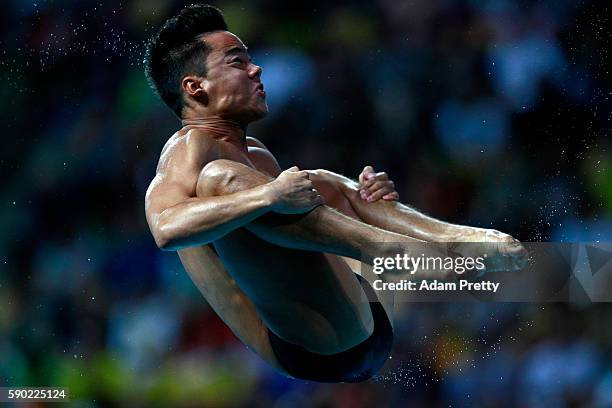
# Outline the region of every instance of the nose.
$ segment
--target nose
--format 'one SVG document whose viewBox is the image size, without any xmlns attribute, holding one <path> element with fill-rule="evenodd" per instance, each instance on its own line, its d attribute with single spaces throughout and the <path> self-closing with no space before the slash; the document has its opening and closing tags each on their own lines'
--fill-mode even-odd
<svg viewBox="0 0 612 408">
<path fill-rule="evenodd" d="M 252 78 L 259 78 L 261 75 L 263 71 L 262 67 L 252 63 L 251 64 L 249 71 L 249 76 Z"/>
</svg>

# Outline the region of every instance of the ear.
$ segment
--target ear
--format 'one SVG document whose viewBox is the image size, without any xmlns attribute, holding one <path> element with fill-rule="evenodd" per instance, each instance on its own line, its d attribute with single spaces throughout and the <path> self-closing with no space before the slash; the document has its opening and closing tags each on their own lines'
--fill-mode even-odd
<svg viewBox="0 0 612 408">
<path fill-rule="evenodd" d="M 190 96 L 199 99 L 206 96 L 206 92 L 204 86 L 205 79 L 198 76 L 190 75 L 183 78 L 181 84 L 182 89 Z"/>
</svg>

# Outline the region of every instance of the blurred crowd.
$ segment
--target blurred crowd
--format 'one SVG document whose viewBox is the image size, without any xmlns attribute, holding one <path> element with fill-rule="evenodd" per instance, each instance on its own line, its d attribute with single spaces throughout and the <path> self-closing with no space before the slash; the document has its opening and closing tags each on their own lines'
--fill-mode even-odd
<svg viewBox="0 0 612 408">
<path fill-rule="evenodd" d="M 612 309 L 609 304 L 410 304 L 398 311 L 393 356 L 377 378 L 362 384 L 317 384 L 283 378 L 244 347 L 208 306 L 182 268 L 176 254 L 157 249 L 144 218 L 144 195 L 165 140 L 181 126 L 177 119 L 148 88 L 142 66 L 144 43 L 164 21 L 187 3 L 179 1 L 141 0 L 125 1 L 9 0 L 2 7 L 0 46 L 0 117 L 4 132 L 0 162 L 0 386 L 67 386 L 76 406 L 273 407 L 447 406 L 612 407 Z M 282 167 L 325 168 L 355 178 L 367 163 L 390 174 L 404 202 L 439 218 L 453 222 L 500 229 L 524 241 L 612 242 L 612 159 L 608 5 L 588 1 L 412 0 L 279 2 L 260 0 L 213 2 L 224 11 L 230 29 L 243 39 L 261 67 L 271 114 L 248 130 L 276 155 Z"/>
</svg>

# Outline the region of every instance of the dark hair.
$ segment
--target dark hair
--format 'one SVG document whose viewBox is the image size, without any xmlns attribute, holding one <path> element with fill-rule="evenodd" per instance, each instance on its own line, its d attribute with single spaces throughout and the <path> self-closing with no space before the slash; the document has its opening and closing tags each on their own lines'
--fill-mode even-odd
<svg viewBox="0 0 612 408">
<path fill-rule="evenodd" d="M 145 74 L 150 85 L 153 89 L 174 112 L 177 116 L 181 117 L 183 105 L 181 86 L 181 80 L 186 74 L 206 75 L 206 64 L 200 61 L 205 61 L 210 49 L 206 43 L 199 39 L 200 35 L 209 32 L 228 29 L 220 10 L 213 6 L 201 4 L 195 4 L 184 8 L 175 16 L 167 20 L 162 27 L 149 41 L 147 45 L 145 59 Z"/>
</svg>

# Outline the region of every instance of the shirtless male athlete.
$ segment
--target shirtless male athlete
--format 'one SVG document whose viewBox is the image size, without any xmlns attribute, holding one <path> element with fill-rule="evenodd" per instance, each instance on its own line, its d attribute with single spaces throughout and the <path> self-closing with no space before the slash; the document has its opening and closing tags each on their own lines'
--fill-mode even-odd
<svg viewBox="0 0 612 408">
<path fill-rule="evenodd" d="M 169 139 L 162 150 L 156 174 L 146 193 L 146 217 L 157 245 L 164 250 L 177 251 L 183 265 L 213 309 L 245 344 L 278 370 L 288 376 L 322 382 L 353 382 L 366 380 L 376 373 L 389 356 L 393 337 L 391 322 L 380 303 L 364 301 L 364 291 L 372 295 L 372 288 L 354 273 L 348 263 L 369 252 L 374 244 L 385 242 L 497 242 L 503 257 L 523 257 L 523 248 L 512 237 L 497 231 L 449 224 L 430 218 L 400 203 L 392 184 L 385 175 L 367 166 L 357 182 L 325 170 L 306 171 L 293 167 L 283 171 L 270 151 L 259 140 L 245 136 L 247 125 L 265 116 L 268 110 L 264 88 L 261 79 L 262 68 L 254 64 L 241 40 L 229 32 L 220 10 L 206 5 L 193 5 L 168 20 L 147 47 L 146 74 L 153 88 L 182 121 L 183 127 Z"/>
</svg>

